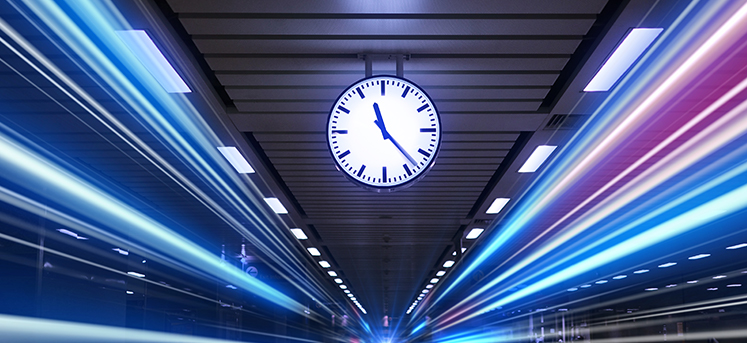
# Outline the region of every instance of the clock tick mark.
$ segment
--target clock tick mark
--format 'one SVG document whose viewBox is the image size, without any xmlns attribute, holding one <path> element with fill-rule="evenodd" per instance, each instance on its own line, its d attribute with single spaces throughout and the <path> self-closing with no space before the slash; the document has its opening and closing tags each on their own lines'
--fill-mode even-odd
<svg viewBox="0 0 747 343">
<path fill-rule="evenodd" d="M 418 152 L 427 157 L 430 157 L 431 154 L 422 149 L 418 149 Z"/>
<path fill-rule="evenodd" d="M 338 109 L 346 113 L 347 114 L 351 113 L 350 112 L 348 109 L 342 106 L 338 106 Z"/>
<path fill-rule="evenodd" d="M 382 167 L 382 177 L 385 181 L 387 178 L 387 169 L 386 167 Z"/>
<path fill-rule="evenodd" d="M 364 99 L 365 97 L 365 96 L 361 90 L 360 91 L 360 87 L 357 87 L 356 90 L 361 99 Z"/>
<path fill-rule="evenodd" d="M 362 165 L 360 170 L 358 171 L 357 176 L 360 177 L 361 177 L 362 174 L 366 167 L 365 165 Z"/>
<path fill-rule="evenodd" d="M 381 82 L 381 96 L 385 96 L 385 86 L 384 82 Z"/>
<path fill-rule="evenodd" d="M 403 164 L 403 166 L 405 170 L 409 177 L 410 175 L 411 177 L 412 173 L 410 169 L 407 165 L 408 164 Z"/>
<path fill-rule="evenodd" d="M 426 104 L 422 106 L 417 109 L 417 112 L 421 112 L 430 106 L 428 105 L 430 104 Z"/>
<path fill-rule="evenodd" d="M 405 98 L 407 94 L 410 90 L 410 88 L 411 87 L 407 86 L 401 96 L 403 98 Z"/>
<path fill-rule="evenodd" d="M 348 134 L 348 130 L 333 130 L 332 133 L 335 134 Z"/>
<path fill-rule="evenodd" d="M 350 154 L 350 150 L 348 150 L 344 152 L 339 155 L 338 156 L 339 159 L 341 159 Z"/>
<path fill-rule="evenodd" d="M 422 133 L 429 133 L 436 132 L 436 129 L 434 128 L 421 128 L 420 131 Z"/>
</svg>

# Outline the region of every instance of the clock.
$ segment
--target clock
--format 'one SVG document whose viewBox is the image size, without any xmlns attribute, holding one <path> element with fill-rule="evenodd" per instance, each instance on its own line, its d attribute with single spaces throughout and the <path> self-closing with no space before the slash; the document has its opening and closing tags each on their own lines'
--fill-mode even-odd
<svg viewBox="0 0 747 343">
<path fill-rule="evenodd" d="M 337 99 L 330 111 L 327 126 L 327 138 L 328 146 L 337 167 L 352 181 L 362 187 L 378 192 L 399 190 L 410 186 L 422 178 L 433 165 L 438 154 L 441 138 L 441 130 L 440 119 L 435 105 L 425 91 L 412 82 L 398 77 L 381 75 L 363 79 L 348 87 Z"/>
</svg>

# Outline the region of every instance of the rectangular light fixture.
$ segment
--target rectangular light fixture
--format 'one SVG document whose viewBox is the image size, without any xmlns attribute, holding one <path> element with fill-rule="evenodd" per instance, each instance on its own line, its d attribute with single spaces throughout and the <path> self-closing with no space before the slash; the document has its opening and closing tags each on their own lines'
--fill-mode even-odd
<svg viewBox="0 0 747 343">
<path fill-rule="evenodd" d="M 710 254 L 697 254 L 699 255 L 695 255 L 688 258 L 690 260 L 696 260 L 704 258 L 711 256 Z"/>
<path fill-rule="evenodd" d="M 488 209 L 486 210 L 486 214 L 495 214 L 500 213 L 500 212 L 506 205 L 510 200 L 510 198 L 496 198 L 492 203 Z"/>
<path fill-rule="evenodd" d="M 445 275 L 446 272 L 442 270 L 442 271 L 437 272 L 436 275 L 436 276 L 440 277 L 444 275 Z"/>
<path fill-rule="evenodd" d="M 307 247 L 308 252 L 313 256 L 321 256 L 321 254 L 317 248 L 313 247 L 309 247 L 308 249 Z"/>
<path fill-rule="evenodd" d="M 439 282 L 439 279 L 437 278 L 432 278 L 430 281 L 430 283 L 434 284 Z"/>
<path fill-rule="evenodd" d="M 339 278 L 335 278 L 337 279 L 334 279 L 334 282 L 338 284 L 342 284 L 343 282 L 343 280 Z"/>
<path fill-rule="evenodd" d="M 348 290 L 344 290 L 344 293 L 350 294 L 351 292 Z"/>
<path fill-rule="evenodd" d="M 481 235 L 484 230 L 483 228 L 473 228 L 467 235 L 465 238 L 468 239 L 476 239 Z"/>
<path fill-rule="evenodd" d="M 331 266 L 329 262 L 323 260 L 318 262 L 323 268 L 330 268 Z"/>
<path fill-rule="evenodd" d="M 66 229 L 57 229 L 57 231 L 61 233 L 75 238 L 79 240 L 88 240 L 88 238 L 81 236 L 76 233 Z"/>
<path fill-rule="evenodd" d="M 252 167 L 244 157 L 235 147 L 231 146 L 227 146 L 225 147 L 217 147 L 218 150 L 224 157 L 234 168 L 238 173 L 243 174 L 254 173 L 255 171 Z"/>
<path fill-rule="evenodd" d="M 343 284 L 339 285 L 340 288 L 344 290 L 348 289 L 347 288 L 347 286 Z"/>
<path fill-rule="evenodd" d="M 731 250 L 738 249 L 742 248 L 747 247 L 747 243 L 742 243 L 740 244 L 739 244 L 727 247 L 726 249 Z"/>
<path fill-rule="evenodd" d="M 328 275 L 332 277 L 336 277 L 339 275 L 334 271 L 328 271 Z"/>
<path fill-rule="evenodd" d="M 530 156 L 518 171 L 520 173 L 531 173 L 536 171 L 541 166 L 557 147 L 552 145 L 539 145 L 533 152 Z"/>
<path fill-rule="evenodd" d="M 427 286 L 426 284 L 426 289 L 430 289 L 434 287 L 432 284 L 428 284 Z"/>
<path fill-rule="evenodd" d="M 444 262 L 443 267 L 445 268 L 449 268 L 453 266 L 455 262 L 456 261 L 450 260 L 448 260 Z"/>
<path fill-rule="evenodd" d="M 142 30 L 118 30 L 116 32 L 120 39 L 149 72 L 168 93 L 189 93 L 191 90 L 158 48 L 146 32 Z"/>
<path fill-rule="evenodd" d="M 287 210 L 278 199 L 273 197 L 268 197 L 270 198 L 264 198 L 264 201 L 272 208 L 275 213 L 280 214 L 287 214 L 288 212 Z"/>
<path fill-rule="evenodd" d="M 305 235 L 305 234 L 302 229 L 298 228 L 291 228 L 290 230 L 293 234 L 298 240 L 305 240 L 309 238 Z"/>
<path fill-rule="evenodd" d="M 615 85 L 619 79 L 633 64 L 643 53 L 658 36 L 663 30 L 663 28 L 636 28 L 631 30 L 610 56 L 600 69 L 584 89 L 585 92 L 603 92 L 607 91 Z"/>
<path fill-rule="evenodd" d="M 127 274 L 133 276 L 141 278 L 145 277 L 145 275 L 143 274 L 131 271 L 129 272 L 127 272 Z"/>
</svg>

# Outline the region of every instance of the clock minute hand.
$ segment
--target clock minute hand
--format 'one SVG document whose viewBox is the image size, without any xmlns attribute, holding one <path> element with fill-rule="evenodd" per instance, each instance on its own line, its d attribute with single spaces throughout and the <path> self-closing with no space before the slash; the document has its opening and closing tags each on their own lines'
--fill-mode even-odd
<svg viewBox="0 0 747 343">
<path fill-rule="evenodd" d="M 417 165 L 417 163 L 403 148 L 393 137 L 389 136 L 389 139 L 398 149 L 409 161 L 411 163 L 415 166 Z"/>
<path fill-rule="evenodd" d="M 408 161 L 414 165 L 417 165 L 417 163 L 404 149 L 388 132 L 383 121 L 379 107 L 377 103 L 372 104 L 377 118 L 374 122 L 379 128 L 382 132 L 383 138 L 386 140 L 390 140 L 395 146 L 408 160 Z"/>
</svg>

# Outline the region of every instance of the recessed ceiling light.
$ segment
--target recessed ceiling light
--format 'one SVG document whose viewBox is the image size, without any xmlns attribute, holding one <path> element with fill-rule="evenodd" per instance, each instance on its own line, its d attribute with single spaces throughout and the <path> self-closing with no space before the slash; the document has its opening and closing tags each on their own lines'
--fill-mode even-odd
<svg viewBox="0 0 747 343">
<path fill-rule="evenodd" d="M 635 28 L 627 35 L 584 89 L 585 92 L 601 92 L 608 91 L 617 81 L 633 64 L 639 57 L 658 36 L 664 30 L 661 28 Z"/>
<path fill-rule="evenodd" d="M 600 280 L 595 282 L 597 284 L 603 284 L 608 283 L 608 280 Z"/>
<path fill-rule="evenodd" d="M 354 297 L 351 297 L 350 299 L 355 302 L 357 303 L 357 301 L 355 300 L 358 300 Z"/>
<path fill-rule="evenodd" d="M 117 247 L 118 248 L 113 248 L 112 250 L 117 252 L 122 255 L 128 256 L 129 255 L 129 251 L 125 250 L 122 249 Z"/>
<path fill-rule="evenodd" d="M 337 279 L 334 279 L 334 282 L 338 284 L 342 284 L 343 282 L 343 280 L 339 278 L 335 278 Z"/>
<path fill-rule="evenodd" d="M 688 258 L 690 260 L 696 260 L 704 258 L 711 256 L 710 254 L 697 254 L 699 255 L 695 255 Z"/>
<path fill-rule="evenodd" d="M 643 269 L 635 271 L 632 273 L 636 274 L 640 274 L 649 272 L 649 270 L 647 269 Z"/>
<path fill-rule="evenodd" d="M 346 295 L 350 298 L 354 297 L 354 295 L 352 294 L 348 294 Z"/>
<path fill-rule="evenodd" d="M 439 280 L 438 278 L 432 278 L 430 281 L 430 283 L 434 284 L 440 281 Z"/>
<path fill-rule="evenodd" d="M 446 272 L 442 270 L 442 271 L 437 272 L 436 275 L 437 277 L 441 277 L 441 276 L 445 275 Z"/>
<path fill-rule="evenodd" d="M 588 288 L 592 286 L 591 284 L 587 284 L 580 286 L 580 288 Z"/>
<path fill-rule="evenodd" d="M 323 268 L 329 268 L 332 266 L 329 263 L 329 262 L 323 260 L 318 262 Z"/>
<path fill-rule="evenodd" d="M 425 293 L 423 294 L 428 293 L 429 293 L 429 290 L 428 289 L 424 289 L 423 291 L 422 289 L 422 293 Z"/>
<path fill-rule="evenodd" d="M 486 214 L 495 214 L 500 213 L 500 212 L 506 205 L 510 200 L 510 198 L 496 198 L 492 203 L 488 209 L 486 210 Z"/>
<path fill-rule="evenodd" d="M 344 290 L 347 289 L 347 286 L 343 284 L 342 284 L 338 286 L 340 287 L 340 288 Z"/>
<path fill-rule="evenodd" d="M 427 290 L 428 289 L 432 289 L 434 286 L 431 284 L 429 284 L 425 286 Z"/>
<path fill-rule="evenodd" d="M 467 235 L 465 238 L 468 239 L 475 239 L 479 237 L 484 230 L 483 228 L 473 228 Z"/>
<path fill-rule="evenodd" d="M 717 275 L 719 276 L 714 276 L 713 279 L 720 279 L 728 277 L 725 275 Z"/>
<path fill-rule="evenodd" d="M 329 271 L 327 272 L 329 276 L 333 277 L 337 277 L 339 275 L 334 271 Z"/>
<path fill-rule="evenodd" d="M 676 262 L 667 262 L 669 263 L 665 263 L 658 266 L 660 268 L 667 268 L 673 266 L 677 264 Z"/>
<path fill-rule="evenodd" d="M 623 279 L 627 277 L 627 275 L 618 275 L 612 278 L 615 280 L 618 280 Z"/>
<path fill-rule="evenodd" d="M 453 266 L 455 262 L 452 260 L 448 260 L 444 262 L 443 267 L 448 268 L 449 268 Z"/>
<path fill-rule="evenodd" d="M 576 291 L 579 289 L 575 287 L 571 288 L 570 288 L 566 291 L 572 292 Z"/>
<path fill-rule="evenodd" d="M 558 146 L 546 145 L 540 145 L 534 150 L 530 156 L 518 171 L 520 173 L 531 173 L 536 171 L 541 166 L 557 147 Z"/>
<path fill-rule="evenodd" d="M 727 287 L 731 288 L 736 287 L 740 287 L 743 285 L 739 284 L 730 284 L 725 287 Z"/>
<path fill-rule="evenodd" d="M 348 290 L 343 290 L 345 291 L 343 292 L 348 294 L 352 292 Z"/>
<path fill-rule="evenodd" d="M 669 288 L 675 287 L 678 285 L 676 284 L 670 284 L 664 287 Z"/>
<path fill-rule="evenodd" d="M 712 287 L 714 288 L 707 288 L 708 291 L 715 291 L 719 289 L 716 287 Z"/>
<path fill-rule="evenodd" d="M 727 247 L 726 249 L 731 250 L 738 249 L 742 248 L 747 247 L 747 243 L 742 243 L 740 244 L 739 244 Z"/>
<path fill-rule="evenodd" d="M 313 256 L 321 256 L 321 254 L 317 248 L 313 247 L 308 247 L 307 249 L 309 253 Z"/>
<path fill-rule="evenodd" d="M 688 284 L 694 284 L 698 282 L 698 280 L 690 280 L 692 281 L 687 281 Z"/>
<path fill-rule="evenodd" d="M 131 271 L 127 272 L 128 275 L 130 275 L 141 278 L 145 277 L 145 275 L 137 272 Z"/>
<path fill-rule="evenodd" d="M 224 157 L 233 167 L 237 172 L 241 174 L 245 174 L 254 173 L 255 171 L 252 167 L 244 157 L 235 147 L 231 146 L 224 147 L 217 147 L 218 150 Z"/>
<path fill-rule="evenodd" d="M 277 198 L 273 197 L 267 197 L 269 198 L 264 198 L 264 201 L 272 208 L 275 213 L 280 214 L 287 214 L 288 212 L 287 210 Z"/>
<path fill-rule="evenodd" d="M 133 54 L 156 80 L 168 93 L 190 93 L 190 89 L 155 44 L 146 32 L 142 30 L 117 30 L 116 33 L 120 39 Z"/>
<path fill-rule="evenodd" d="M 291 228 L 290 230 L 296 238 L 300 240 L 305 240 L 309 238 L 305 235 L 305 234 L 302 229 L 298 228 Z"/>
<path fill-rule="evenodd" d="M 128 291 L 130 290 L 126 291 L 126 293 L 131 295 L 135 293 L 132 291 Z"/>
<path fill-rule="evenodd" d="M 645 289 L 647 291 L 655 291 L 659 289 L 657 288 L 654 287 Z"/>
<path fill-rule="evenodd" d="M 88 238 L 81 236 L 76 233 L 66 229 L 57 229 L 57 231 L 64 234 L 75 238 L 79 240 L 88 240 Z"/>
</svg>

